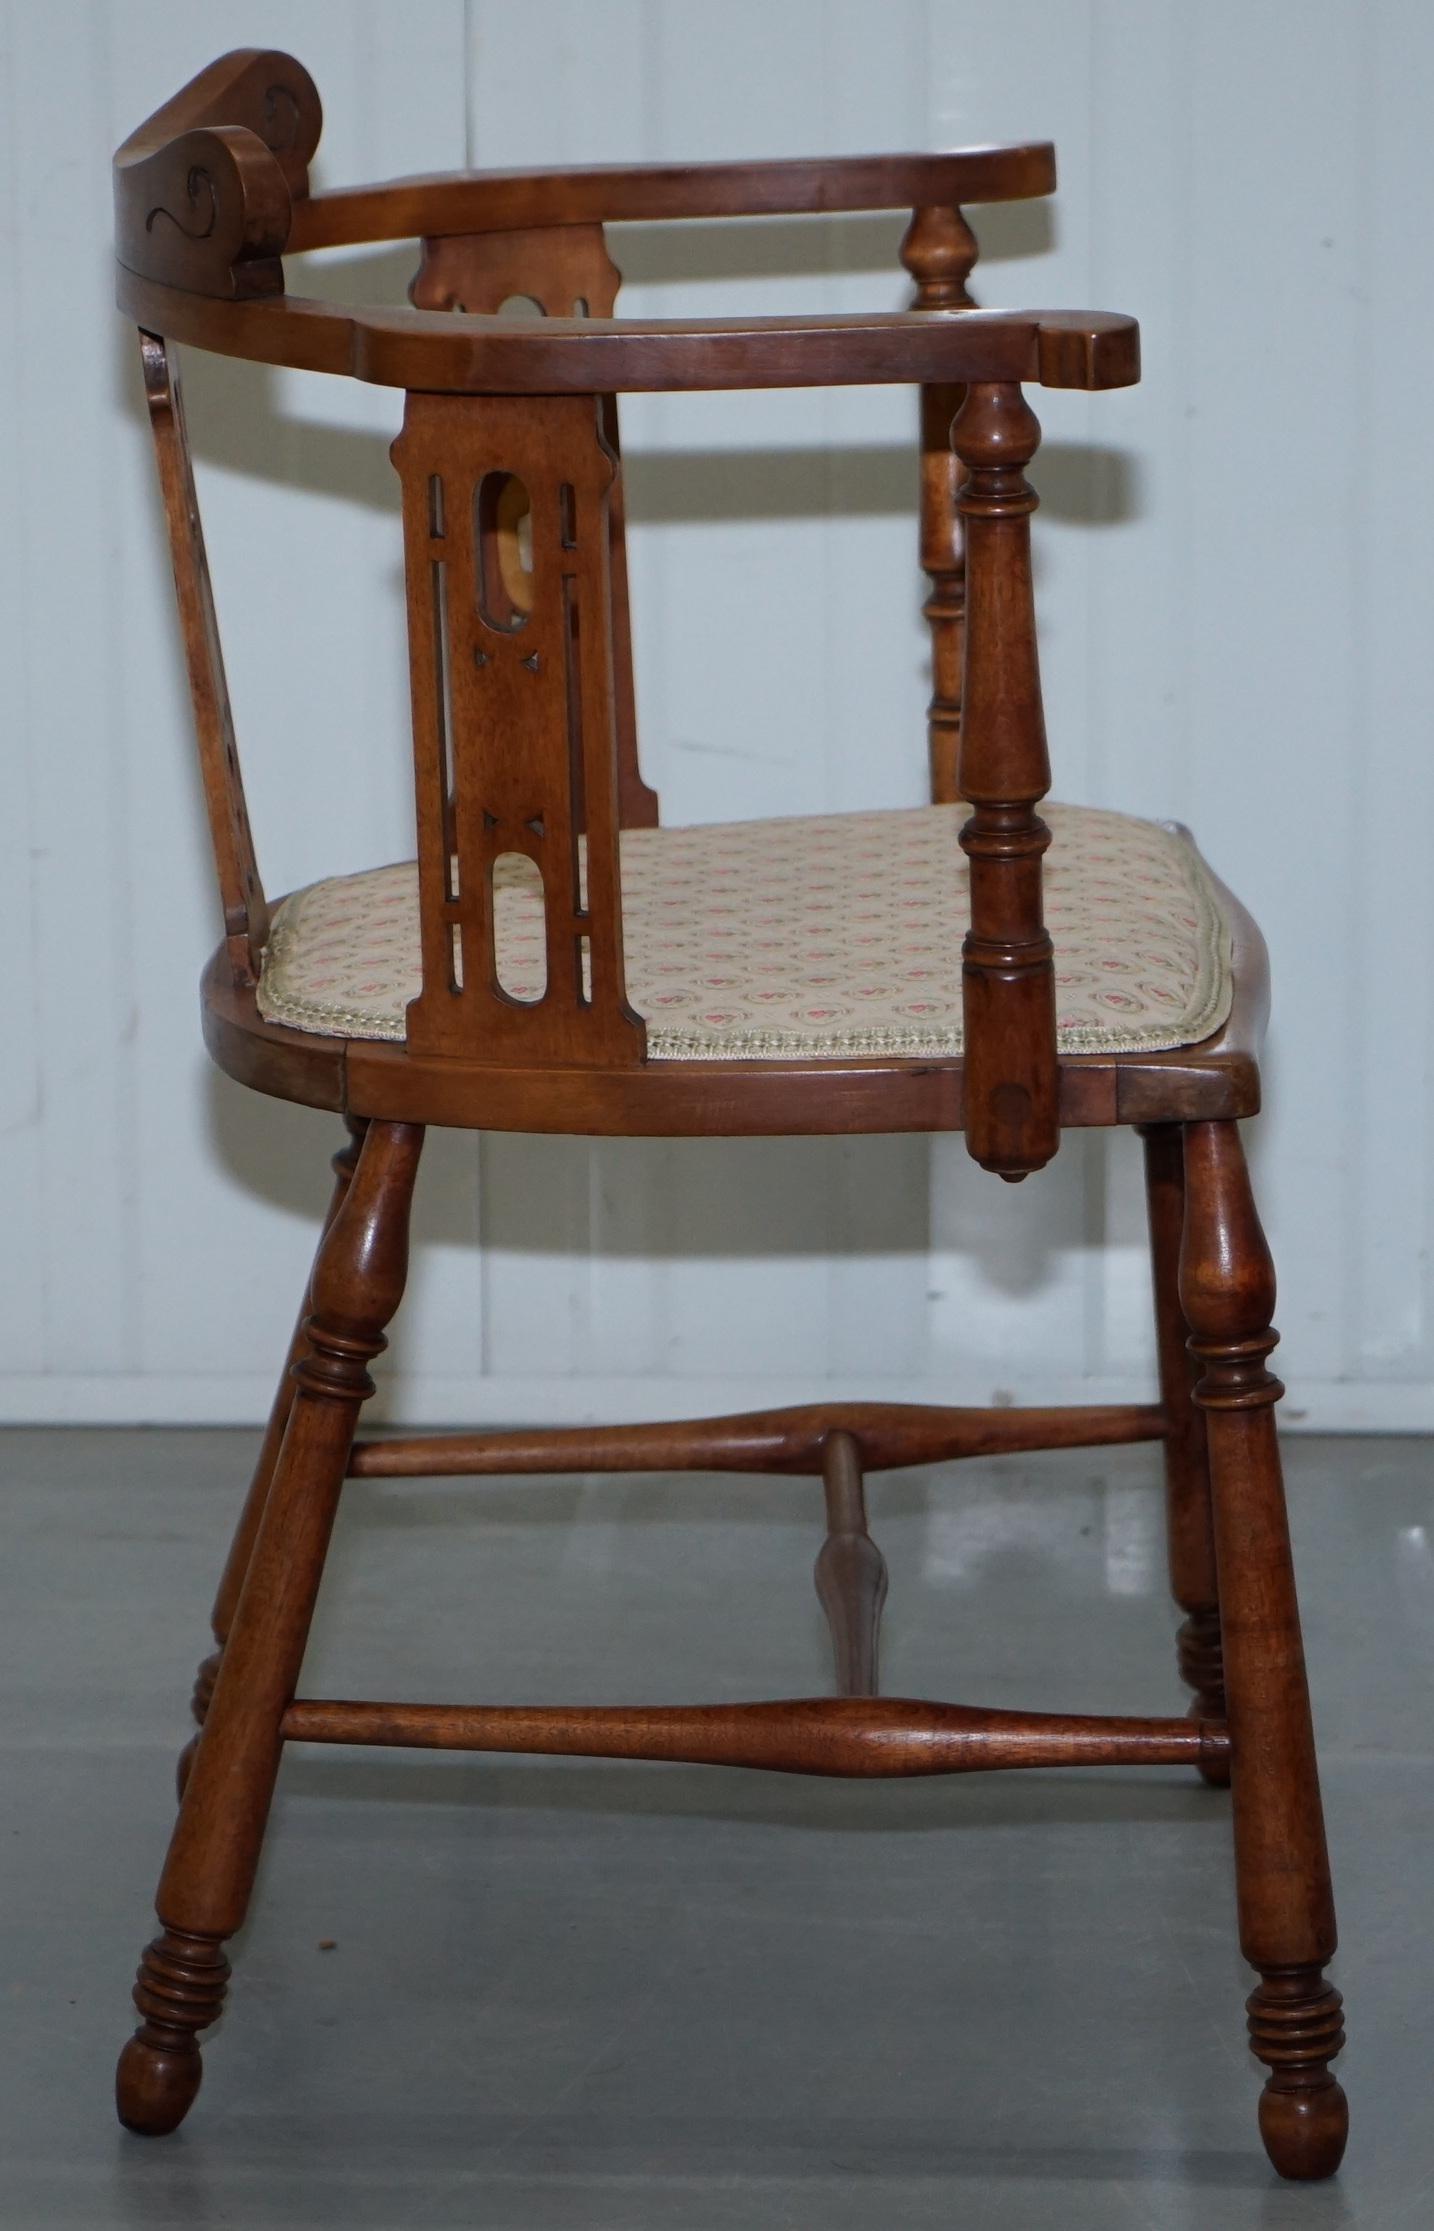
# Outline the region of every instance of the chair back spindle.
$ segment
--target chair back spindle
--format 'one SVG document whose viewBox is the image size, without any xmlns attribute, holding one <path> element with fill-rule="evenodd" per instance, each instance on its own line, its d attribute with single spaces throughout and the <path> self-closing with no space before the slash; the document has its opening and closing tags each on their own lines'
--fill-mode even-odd
<svg viewBox="0 0 1434 2231">
<path fill-rule="evenodd" d="M 181 395 L 176 353 L 160 336 L 140 330 L 142 369 L 168 535 L 193 711 L 202 784 L 221 901 L 227 954 L 236 984 L 256 984 L 268 931 L 268 911 L 251 833 Z"/>
<path fill-rule="evenodd" d="M 1051 782 L 1039 678 L 1028 521 L 1038 501 L 1023 471 L 1038 446 L 1040 429 L 1018 383 L 1001 381 L 970 384 L 951 434 L 956 455 L 966 471 L 958 499 L 966 540 L 966 609 L 960 793 L 973 807 L 959 840 L 970 861 L 971 924 L 962 949 L 967 1145 L 974 1159 L 1009 1180 L 1020 1179 L 1052 1158 L 1059 1141 L 1059 1101 L 1053 950 L 1042 916 L 1042 858 L 1051 836 L 1035 809 Z"/>
<path fill-rule="evenodd" d="M 919 559 L 931 587 L 922 611 L 931 632 L 932 692 L 928 708 L 928 744 L 932 803 L 957 801 L 965 597 L 961 523 L 956 503 L 962 470 L 951 444 L 951 425 L 965 393 L 961 386 L 929 385 L 920 388 L 920 474 Z M 900 258 L 916 283 L 912 308 L 923 311 L 943 311 L 975 307 L 967 282 L 979 253 L 976 238 L 959 207 L 917 207 L 901 243 Z"/>
</svg>

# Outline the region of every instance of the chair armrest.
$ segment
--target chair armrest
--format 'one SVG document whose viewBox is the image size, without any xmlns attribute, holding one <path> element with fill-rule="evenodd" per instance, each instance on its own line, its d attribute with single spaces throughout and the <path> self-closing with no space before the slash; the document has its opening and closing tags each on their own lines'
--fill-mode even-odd
<svg viewBox="0 0 1434 2231">
<path fill-rule="evenodd" d="M 445 313 L 363 313 L 356 317 L 354 372 L 383 384 L 434 385 L 476 392 L 599 393 L 859 384 L 1012 381 L 1087 390 L 1130 385 L 1139 379 L 1139 328 L 1132 316 L 1098 311 L 961 311 L 696 320 L 594 319 L 498 320 Z"/>
<path fill-rule="evenodd" d="M 194 289 L 156 283 L 122 264 L 117 269 L 116 302 L 144 329 L 223 354 L 435 392 L 570 394 L 884 384 L 961 384 L 996 380 L 1085 389 L 1128 386 L 1139 379 L 1138 322 L 1122 313 L 974 311 L 704 320 L 510 320 L 456 313 L 385 309 L 360 310 L 300 297 L 224 301 Z"/>
</svg>

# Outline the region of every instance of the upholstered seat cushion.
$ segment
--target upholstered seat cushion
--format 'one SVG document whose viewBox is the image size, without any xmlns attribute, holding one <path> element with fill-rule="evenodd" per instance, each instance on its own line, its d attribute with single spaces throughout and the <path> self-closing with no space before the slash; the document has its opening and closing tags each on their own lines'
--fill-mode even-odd
<svg viewBox="0 0 1434 2231">
<path fill-rule="evenodd" d="M 942 807 L 628 832 L 621 839 L 627 996 L 646 1022 L 652 1060 L 748 1060 L 879 1055 L 949 1057 L 962 1051 L 960 946 L 968 923 L 968 867 L 957 840 L 964 807 Z M 1055 944 L 1059 1042 L 1065 1052 L 1155 1051 L 1200 1041 L 1225 1020 L 1231 999 L 1229 937 L 1216 893 L 1195 851 L 1176 829 L 1110 812 L 1050 805 L 1044 810 L 1053 834 L 1045 870 L 1046 918 Z M 286 898 L 276 911 L 257 998 L 264 1017 L 309 1032 L 397 1042 L 405 1037 L 405 1008 L 421 989 L 416 866 L 407 863 L 319 882 Z M 494 894 L 501 979 L 514 995 L 532 997 L 543 984 L 543 929 L 536 890 L 500 862 Z"/>
</svg>

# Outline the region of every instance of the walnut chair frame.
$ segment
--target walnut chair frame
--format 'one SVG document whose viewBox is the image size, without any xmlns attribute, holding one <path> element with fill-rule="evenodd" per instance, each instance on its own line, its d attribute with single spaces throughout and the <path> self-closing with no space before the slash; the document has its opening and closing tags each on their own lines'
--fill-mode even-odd
<svg viewBox="0 0 1434 2231">
<path fill-rule="evenodd" d="M 1232 1793 L 1241 1946 L 1260 1979 L 1248 2003 L 1250 2042 L 1267 2069 L 1259 2127 L 1285 2177 L 1328 2176 L 1342 2157 L 1348 2114 L 1329 2064 L 1342 2042 L 1339 1995 L 1323 1977 L 1336 1937 L 1274 1418 L 1274 1282 L 1237 1127 L 1256 1107 L 1266 977 L 1259 933 L 1226 893 L 1237 987 L 1229 1022 L 1201 1044 L 1143 1056 L 1058 1053 L 1051 941 L 1042 923 L 1043 796 L 1049 784 L 1031 592 L 1028 465 L 1040 437 L 1025 385 L 1109 389 L 1138 377 L 1137 327 L 1122 315 L 978 312 L 966 288 L 977 250 L 961 206 L 1051 191 L 1049 146 L 753 165 L 462 174 L 310 194 L 321 113 L 313 82 L 289 56 L 246 50 L 213 64 L 134 134 L 115 159 L 119 304 L 139 326 L 225 927 L 202 987 L 206 1038 L 217 1063 L 243 1084 L 345 1117 L 334 1199 L 217 1599 L 152 1942 L 134 1990 L 141 2021 L 118 2066 L 119 2114 L 138 2133 L 173 2131 L 201 2082 L 198 2035 L 219 2013 L 228 1973 L 223 1947 L 245 1918 L 283 1746 L 297 1741 L 680 1760 L 854 1777 L 1054 1766 L 1187 1763 Z M 614 1135 L 812 1134 L 962 1129 L 975 1159 L 1012 1182 L 1046 1163 L 1067 1126 L 1134 1125 L 1144 1136 L 1158 1340 L 1157 1403 L 994 1411 L 857 1402 L 659 1425 L 355 1440 L 355 1426 L 405 1282 L 409 1206 L 426 1125 Z M 658 818 L 636 754 L 617 408 L 622 391 L 907 382 L 921 390 L 921 560 L 930 578 L 932 798 L 965 800 L 972 920 L 963 955 L 965 1050 L 960 1058 L 653 1062 L 625 989 L 618 833 Z M 423 974 L 403 1045 L 314 1035 L 263 1020 L 255 996 L 270 921 L 248 824 L 177 382 L 174 343 L 394 385 L 407 391 L 398 465 L 407 563 Z M 834 1641 L 836 1696 L 736 1706 L 496 1708 L 309 1699 L 297 1689 L 335 1510 L 346 1478 L 687 1468 L 799 1474 L 823 1481 L 827 1524 L 815 1577 Z M 864 1508 L 866 1472 L 971 1454 L 1136 1442 L 1162 1443 L 1187 1716 L 1122 1718 L 986 1710 L 879 1696 L 876 1633 L 887 1578 Z M 618 221 L 907 207 L 914 211 L 901 248 L 917 297 L 909 314 L 671 322 L 617 320 L 604 224 Z M 423 243 L 410 310 L 351 310 L 285 293 L 284 252 L 411 237 Z M 549 964 L 546 996 L 520 1004 L 497 979 L 490 901 L 492 862 L 516 850 L 541 877 Z M 526 587 L 514 578 L 512 480 L 526 488 L 534 556 Z M 459 585 L 451 609 L 485 614 L 481 646 L 438 611 L 443 567 Z M 540 321 L 495 315 L 514 294 L 537 301 Z"/>
</svg>

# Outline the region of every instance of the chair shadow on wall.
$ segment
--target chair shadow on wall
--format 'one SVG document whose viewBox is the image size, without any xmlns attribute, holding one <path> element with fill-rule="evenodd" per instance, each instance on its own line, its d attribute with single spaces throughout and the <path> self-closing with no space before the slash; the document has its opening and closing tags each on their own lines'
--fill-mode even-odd
<svg viewBox="0 0 1434 2231">
<path fill-rule="evenodd" d="M 835 1245 L 926 1260 L 933 1246 L 969 1259 L 975 1279 L 1003 1297 L 1034 1294 L 1053 1276 L 1056 1251 L 1134 1241 L 1142 1229 L 1137 1155 L 1111 1156 L 1105 1134 L 1070 1138 L 1054 1165 L 1016 1190 L 998 1186 L 965 1162 L 958 1142 L 882 1136 L 794 1142 L 488 1138 L 475 1149 L 460 1135 L 432 1139 L 414 1208 L 415 1279 L 422 1279 L 423 1247 L 471 1226 L 475 1179 L 481 1187 L 483 1240 L 497 1249 L 581 1258 L 594 1250 L 733 1262 L 828 1256 Z M 843 445 L 836 471 L 825 449 L 761 448 L 633 453 L 625 459 L 630 518 L 639 534 L 643 523 L 911 516 L 913 609 L 923 590 L 915 559 L 915 403 L 911 444 Z M 190 352 L 186 361 L 191 436 L 198 465 L 301 487 L 317 495 L 391 515 L 395 522 L 393 595 L 402 596 L 396 484 L 383 432 L 295 420 L 281 405 L 272 370 Z M 869 273 L 877 305 L 904 299 L 897 253 L 902 218 L 852 218 L 619 228 L 613 251 L 630 285 Z M 251 1093 L 208 1069 L 208 1120 L 216 1161 L 238 1184 L 316 1226 L 327 1194 L 326 1156 L 336 1142 L 336 1120 Z M 1090 528 L 1116 525 L 1139 514 L 1138 462 L 1119 448 L 1055 440 L 1042 444 L 1036 476 L 1044 517 Z M 976 282 L 985 301 L 1033 291 L 998 286 L 994 267 L 1046 254 L 1053 242 L 1050 204 L 1031 202 L 977 212 L 982 251 Z M 415 263 L 411 243 L 305 269 L 297 287 L 314 296 L 401 302 Z M 620 1211 L 595 1232 L 589 1201 L 662 1202 L 681 1196 L 681 1218 Z M 400 1312 L 386 1384 L 422 1360 L 408 1353 Z M 845 1202 L 880 1202 L 882 1221 L 832 1213 L 838 1189 Z M 554 1183 L 561 1163 L 588 1157 L 588 1183 Z M 205 846 L 197 773 L 190 773 L 195 846 Z M 142 409 L 125 340 L 123 390 L 137 414 Z M 412 850 L 411 830 L 395 830 L 390 858 Z M 265 740 L 249 734 L 240 746 L 257 763 Z M 940 1359 L 912 1357 L 909 1375 Z M 163 531 L 155 496 L 155 545 Z"/>
</svg>

